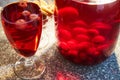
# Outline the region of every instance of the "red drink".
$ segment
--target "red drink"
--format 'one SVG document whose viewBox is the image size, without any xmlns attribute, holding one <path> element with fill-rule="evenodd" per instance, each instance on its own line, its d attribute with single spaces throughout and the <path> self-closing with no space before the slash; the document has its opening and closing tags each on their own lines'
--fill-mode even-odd
<svg viewBox="0 0 120 80">
<path fill-rule="evenodd" d="M 60 53 L 67 59 L 75 63 L 85 65 L 92 65 L 97 64 L 103 61 L 110 56 L 113 51 L 115 47 L 117 38 L 119 33 L 119 23 L 120 19 L 119 14 L 120 16 L 119 7 L 119 0 L 111 0 L 108 2 L 107 2 L 100 0 L 103 2 L 94 2 L 95 0 L 92 2 L 91 2 L 88 0 L 85 2 L 84 2 L 77 0 L 56 0 L 56 4 L 57 8 L 55 12 L 56 17 L 57 29 L 58 45 Z"/>
<path fill-rule="evenodd" d="M 39 6 L 31 2 L 28 2 L 25 6 L 21 6 L 20 3 L 16 2 L 18 3 L 13 3 L 8 5 L 5 7 L 4 8 L 1 14 L 3 27 L 6 35 L 8 39 L 16 51 L 22 55 L 26 57 L 28 57 L 34 55 L 38 47 L 39 42 L 41 34 L 42 24 L 42 14 L 41 14 Z"/>
</svg>

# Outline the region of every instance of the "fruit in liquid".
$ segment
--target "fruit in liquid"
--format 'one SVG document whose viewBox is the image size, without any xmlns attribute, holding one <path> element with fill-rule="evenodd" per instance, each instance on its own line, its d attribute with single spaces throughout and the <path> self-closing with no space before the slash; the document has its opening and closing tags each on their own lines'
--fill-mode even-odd
<svg viewBox="0 0 120 80">
<path fill-rule="evenodd" d="M 55 14 L 55 19 L 57 24 L 57 28 L 58 46 L 60 53 L 67 59 L 75 63 L 85 65 L 92 65 L 97 64 L 103 61 L 110 56 L 114 49 L 117 39 L 119 32 L 119 23 L 120 19 L 119 14 L 120 14 L 119 9 L 119 1 L 113 1 L 105 3 L 95 3 L 91 2 L 88 0 L 87 2 L 83 2 L 78 0 L 55 0 L 57 8 L 56 7 Z"/>
<path fill-rule="evenodd" d="M 40 11 L 40 8 L 35 4 L 31 2 L 27 2 L 27 6 L 21 6 L 20 7 L 19 2 L 14 3 L 10 4 L 3 8 L 3 10 L 1 14 L 2 22 L 5 33 L 8 39 L 16 51 L 20 54 L 25 57 L 29 57 L 35 54 L 36 50 L 37 50 L 41 34 L 42 24 L 42 15 Z"/>
</svg>

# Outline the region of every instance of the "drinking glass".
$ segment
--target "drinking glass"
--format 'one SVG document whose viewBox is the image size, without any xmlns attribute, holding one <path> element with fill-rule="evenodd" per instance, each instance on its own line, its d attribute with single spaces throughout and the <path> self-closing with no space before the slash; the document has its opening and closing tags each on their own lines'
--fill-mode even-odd
<svg viewBox="0 0 120 80">
<path fill-rule="evenodd" d="M 45 70 L 45 66 L 44 61 L 40 59 L 40 57 L 35 55 L 36 52 L 40 41 L 42 29 L 42 15 L 41 10 L 39 6 L 32 1 L 34 0 L 18 0 L 20 1 L 12 0 L 8 0 L 4 2 L 3 9 L 1 12 L 1 19 L 3 28 L 6 35 L 13 48 L 14 48 L 17 53 L 21 55 L 21 58 L 17 61 L 13 67 L 15 73 L 19 78 L 24 79 L 31 80 L 35 79 L 40 78 L 40 77 L 43 73 Z"/>
<path fill-rule="evenodd" d="M 105 60 L 113 53 L 120 30 L 119 24 L 120 22 L 120 9 L 119 4 L 120 6 L 120 0 L 55 0 L 55 7 L 56 7 L 54 15 L 55 16 L 56 26 L 56 31 L 58 43 L 58 48 L 60 52 L 60 54 L 64 56 L 67 60 L 71 61 L 74 63 L 84 65 L 94 65 L 102 62 Z"/>
</svg>

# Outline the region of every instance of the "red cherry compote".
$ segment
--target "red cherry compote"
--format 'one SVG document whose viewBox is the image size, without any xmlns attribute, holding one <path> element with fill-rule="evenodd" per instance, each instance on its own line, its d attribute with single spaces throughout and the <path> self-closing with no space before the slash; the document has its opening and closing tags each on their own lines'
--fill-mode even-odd
<svg viewBox="0 0 120 80">
<path fill-rule="evenodd" d="M 109 57 L 112 53 L 115 47 L 117 39 L 119 33 L 120 11 L 119 7 L 120 1 L 118 0 L 109 0 L 100 2 L 96 2 L 92 0 L 81 0 L 83 1 L 77 0 L 55 0 L 56 7 L 55 14 L 55 20 L 57 24 L 57 28 L 56 32 L 57 32 L 58 43 L 58 47 L 61 54 L 67 59 L 75 63 L 83 65 L 94 65 L 100 63 Z"/>
<path fill-rule="evenodd" d="M 30 2 L 27 2 L 25 5 L 27 6 L 21 6 L 19 2 L 14 3 L 10 4 L 3 8 L 3 11 L 1 12 L 2 24 L 6 35 L 8 39 L 16 51 L 20 54 L 25 57 L 29 57 L 35 54 L 36 50 L 37 50 L 41 34 L 42 24 L 42 14 L 41 14 L 39 6 L 34 3 Z"/>
</svg>

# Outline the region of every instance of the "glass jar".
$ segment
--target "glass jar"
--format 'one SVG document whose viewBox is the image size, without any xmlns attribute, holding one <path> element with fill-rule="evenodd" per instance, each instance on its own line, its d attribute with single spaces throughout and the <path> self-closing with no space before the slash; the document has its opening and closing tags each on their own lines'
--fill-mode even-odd
<svg viewBox="0 0 120 80">
<path fill-rule="evenodd" d="M 68 60 L 73 61 L 71 62 L 83 65 L 94 65 L 102 62 L 108 58 L 113 52 L 116 44 L 120 29 L 119 25 L 120 19 L 120 11 L 119 7 L 120 1 L 118 0 L 105 0 L 107 1 L 101 0 L 55 0 L 56 9 L 55 10 L 55 22 L 57 23 L 56 26 L 56 31 L 58 43 L 58 48 L 60 52 L 61 55 Z"/>
</svg>

